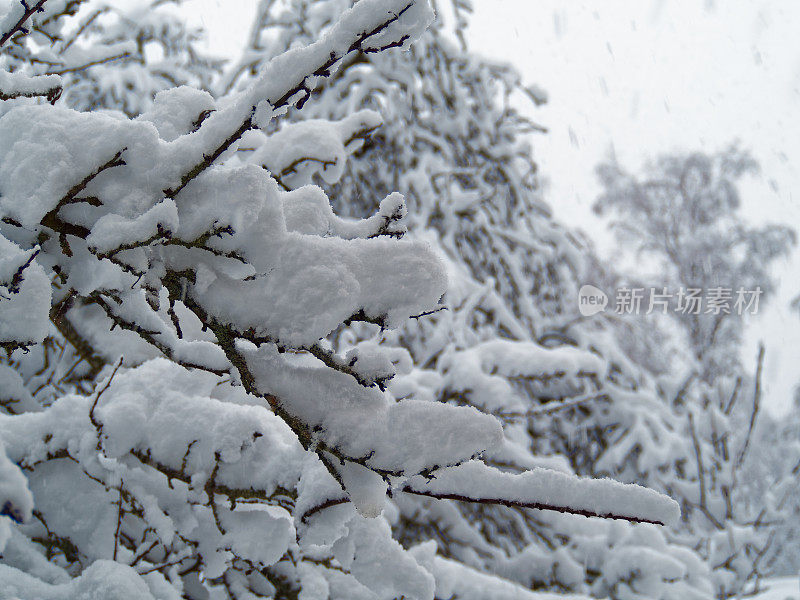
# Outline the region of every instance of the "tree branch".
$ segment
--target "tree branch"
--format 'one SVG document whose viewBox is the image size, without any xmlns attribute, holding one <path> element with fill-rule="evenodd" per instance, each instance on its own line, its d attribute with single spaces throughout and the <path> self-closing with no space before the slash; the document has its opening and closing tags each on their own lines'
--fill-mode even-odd
<svg viewBox="0 0 800 600">
<path fill-rule="evenodd" d="M 5 93 L 0 89 L 0 101 L 4 101 L 19 98 L 29 98 L 44 97 L 49 103 L 54 104 L 61 96 L 63 89 L 60 85 L 57 85 L 41 91 L 22 91 Z"/>
<path fill-rule="evenodd" d="M 264 99 L 274 110 L 294 106 L 300 110 L 311 93 L 308 81 L 313 78 L 330 76 L 332 68 L 351 52 L 364 51 L 363 46 L 365 42 L 383 31 L 396 21 L 415 4 L 412 0 L 396 13 L 392 14 L 372 29 L 358 34 L 345 51 L 333 49 L 325 60 L 313 68 L 313 72 L 300 76 L 300 81 L 278 90 L 273 94 L 278 97 L 274 99 L 268 97 Z M 255 127 L 255 113 L 260 101 L 253 103 L 246 117 L 233 132 L 208 153 L 203 153 L 203 158 L 184 174 L 176 186 L 162 190 L 166 198 L 174 198 L 190 182 L 209 167 L 247 131 Z M 212 123 L 216 123 L 218 118 L 224 118 L 220 111 L 205 120 L 196 133 L 201 133 L 206 128 L 210 128 Z M 403 44 L 408 38 L 406 34 L 400 42 L 394 41 L 379 49 L 369 49 L 373 52 Z M 260 81 L 272 76 L 268 63 Z M 313 44 L 300 51 L 311 53 L 316 49 Z"/>
<path fill-rule="evenodd" d="M 108 362 L 96 352 L 89 342 L 80 335 L 66 316 L 71 305 L 74 300 L 74 296 L 68 295 L 65 299 L 53 306 L 50 311 L 50 319 L 63 338 L 74 348 L 80 358 L 84 360 L 89 365 L 92 376 L 100 371 Z"/>
<path fill-rule="evenodd" d="M 397 491 L 407 494 L 443 500 L 454 500 L 467 503 L 490 505 L 500 505 L 512 508 L 543 510 L 596 518 L 620 520 L 637 523 L 646 523 L 664 526 L 664 522 L 609 512 L 604 513 L 564 506 L 559 506 L 535 502 L 530 503 L 502 498 L 478 498 L 460 494 L 451 493 L 443 494 L 420 490 L 416 490 L 409 485 L 405 485 Z M 301 522 L 305 522 L 314 514 L 328 508 L 349 502 L 349 498 L 341 498 L 331 499 L 311 508 L 302 515 Z"/>
<path fill-rule="evenodd" d="M 500 498 L 476 498 L 453 493 L 445 494 L 439 494 L 428 491 L 415 490 L 407 485 L 400 490 L 405 493 L 439 499 L 454 500 L 471 503 L 494 505 L 500 505 L 515 508 L 524 508 L 551 511 L 588 517 L 594 517 L 606 519 L 622 520 L 635 523 L 646 523 L 664 526 L 666 524 L 662 521 L 618 514 L 611 512 L 604 513 L 564 506 L 559 506 L 536 502 L 530 503 Z"/>
<path fill-rule="evenodd" d="M 25 9 L 24 13 L 11 29 L 0 37 L 0 48 L 16 33 L 20 31 L 24 31 L 24 23 L 35 13 L 44 11 L 43 7 L 47 0 L 40 0 L 34 5 L 29 7 L 26 2 L 21 0 L 21 3 Z"/>
</svg>

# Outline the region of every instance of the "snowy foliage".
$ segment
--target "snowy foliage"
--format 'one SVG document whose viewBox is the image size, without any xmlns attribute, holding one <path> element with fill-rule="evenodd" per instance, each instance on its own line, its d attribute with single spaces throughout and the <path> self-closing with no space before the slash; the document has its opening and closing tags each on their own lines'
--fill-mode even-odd
<svg viewBox="0 0 800 600">
<path fill-rule="evenodd" d="M 4 2 L 0 6 L 3 53 L 0 130 L 0 337 L 4 350 L 0 423 L 1 597 L 215 598 L 537 598 L 523 588 L 648 598 L 705 597 L 703 564 L 694 553 L 669 543 L 657 525 L 677 523 L 679 506 L 661 493 L 607 479 L 579 478 L 563 456 L 534 454 L 526 405 L 533 397 L 546 411 L 551 400 L 606 391 L 614 349 L 596 349 L 577 333 L 571 347 L 550 347 L 546 330 L 563 321 L 561 287 L 575 287 L 569 272 L 586 267 L 580 244 L 552 222 L 535 189 L 522 118 L 497 103 L 498 92 L 518 85 L 511 70 L 477 61 L 427 27 L 434 16 L 426 0 L 294 3 L 288 15 L 315 14 L 303 29 L 310 39 L 282 27 L 274 54 L 255 47 L 214 86 L 205 86 L 208 64 L 196 61 L 189 32 L 157 1 L 130 12 L 90 2 Z M 545 383 L 541 395 L 506 388 L 518 379 Z M 162 47 L 160 63 L 150 65 L 150 43 Z M 356 92 L 347 101 L 333 100 L 340 86 Z M 453 75 L 453 96 L 441 92 L 446 73 Z M 265 3 L 252 39 L 261 43 Z M 383 128 L 386 142 L 374 146 L 374 133 Z M 467 100 L 473 111 L 451 110 Z M 466 166 L 481 155 L 474 174 Z"/>
<path fill-rule="evenodd" d="M 151 105 L 153 96 L 159 91 L 185 84 L 207 87 L 222 63 L 203 54 L 199 46 L 202 32 L 188 28 L 181 13 L 179 0 L 129 0 L 114 3 L 97 0 L 49 0 L 24 3 L 17 0 L 3 0 L 0 4 L 0 36 L 10 35 L 0 58 L 0 68 L 15 72 L 0 74 L 0 98 L 36 95 L 54 101 L 62 95 L 69 106 L 81 110 L 113 109 L 134 117 Z M 14 87 L 4 85 L 9 77 L 16 78 Z"/>
</svg>

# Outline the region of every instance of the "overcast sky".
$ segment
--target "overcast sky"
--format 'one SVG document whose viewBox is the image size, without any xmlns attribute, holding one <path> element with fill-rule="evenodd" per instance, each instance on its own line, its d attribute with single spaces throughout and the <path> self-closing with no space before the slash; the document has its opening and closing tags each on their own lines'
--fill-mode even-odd
<svg viewBox="0 0 800 600">
<path fill-rule="evenodd" d="M 675 150 L 718 151 L 737 139 L 761 163 L 761 174 L 743 184 L 743 212 L 752 223 L 778 222 L 800 227 L 800 0 L 728 0 L 718 3 L 708 0 L 474 0 L 476 11 L 470 33 L 473 48 L 484 55 L 514 63 L 527 84 L 537 84 L 548 92 L 551 101 L 543 108 L 526 107 L 532 117 L 550 130 L 535 140 L 535 155 L 548 181 L 546 198 L 559 219 L 583 229 L 597 244 L 602 255 L 613 260 L 615 251 L 612 239 L 589 209 L 599 190 L 593 168 L 613 149 L 622 166 L 636 171 L 647 158 Z M 789 407 L 793 389 L 800 381 L 800 314 L 789 309 L 790 300 L 800 294 L 800 253 L 796 248 L 790 259 L 782 261 L 774 270 L 781 283 L 776 297 L 749 325 L 744 360 L 753 367 L 759 338 L 766 343 L 765 405 L 778 415 Z M 190 0 L 198 17 L 211 32 L 210 47 L 227 53 L 241 43 L 255 0 Z"/>
</svg>

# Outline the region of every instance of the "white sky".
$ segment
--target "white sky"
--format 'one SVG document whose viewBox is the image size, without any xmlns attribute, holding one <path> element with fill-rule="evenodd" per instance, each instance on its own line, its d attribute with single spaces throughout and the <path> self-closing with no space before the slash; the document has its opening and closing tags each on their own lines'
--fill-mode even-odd
<svg viewBox="0 0 800 600">
<path fill-rule="evenodd" d="M 558 218 L 587 232 L 605 257 L 615 261 L 613 240 L 589 209 L 599 190 L 593 170 L 612 148 L 622 165 L 636 171 L 647 158 L 675 150 L 717 151 L 737 138 L 760 161 L 762 173 L 743 184 L 743 212 L 752 223 L 778 222 L 800 227 L 800 0 L 727 0 L 715 8 L 710 0 L 474 0 L 476 10 L 470 34 L 473 49 L 489 57 L 514 63 L 527 84 L 536 83 L 547 91 L 551 101 L 543 108 L 530 107 L 530 115 L 549 129 L 549 133 L 534 140 L 536 158 L 549 182 L 546 198 Z M 777 265 L 775 273 L 781 284 L 776 297 L 748 327 L 747 364 L 754 366 L 757 340 L 766 342 L 765 405 L 779 415 L 790 406 L 793 388 L 800 382 L 800 314 L 789 309 L 789 301 L 800 293 L 800 253 L 796 249 L 791 258 Z M 227 53 L 244 41 L 255 0 L 188 0 L 193 12 L 211 33 L 210 48 Z"/>
</svg>

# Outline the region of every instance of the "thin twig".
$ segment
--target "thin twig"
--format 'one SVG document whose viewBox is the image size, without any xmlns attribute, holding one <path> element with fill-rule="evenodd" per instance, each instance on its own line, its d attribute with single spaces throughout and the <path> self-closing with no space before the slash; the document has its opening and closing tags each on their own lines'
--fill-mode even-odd
<svg viewBox="0 0 800 600">
<path fill-rule="evenodd" d="M 741 449 L 733 469 L 737 470 L 741 467 L 749 447 L 756 420 L 760 410 L 761 390 L 761 383 L 765 349 L 763 343 L 760 343 L 757 361 L 757 365 L 754 384 L 754 388 L 753 407 L 751 412 L 748 430 L 743 447 Z"/>
<path fill-rule="evenodd" d="M 113 560 L 116 561 L 117 559 L 119 536 L 123 514 L 122 505 L 123 507 L 123 482 L 124 481 L 120 480 L 119 492 L 118 511 L 116 528 L 115 532 L 114 541 Z"/>
<path fill-rule="evenodd" d="M 700 503 L 701 507 L 706 507 L 706 502 L 707 494 L 706 490 L 705 473 L 701 449 L 694 424 L 693 414 L 689 411 L 687 415 L 690 433 L 695 453 L 696 458 L 698 479 L 700 487 Z"/>
<path fill-rule="evenodd" d="M 600 512 L 566 506 L 560 506 L 537 502 L 527 502 L 502 498 L 475 498 L 453 493 L 436 493 L 428 491 L 416 490 L 407 485 L 400 490 L 405 493 L 439 499 L 454 500 L 472 503 L 495 505 L 501 505 L 509 507 L 534 509 L 551 511 L 588 517 L 596 517 L 606 519 L 622 520 L 637 523 L 646 523 L 665 526 L 665 523 L 659 520 L 608 512 Z"/>
<path fill-rule="evenodd" d="M 582 405 L 590 402 L 602 400 L 606 401 L 610 401 L 610 397 L 605 393 L 591 394 L 567 400 L 563 400 L 559 402 L 550 402 L 540 407 L 523 412 L 501 412 L 498 416 L 505 418 L 513 418 L 532 417 L 548 415 L 557 412 Z"/>
<path fill-rule="evenodd" d="M 96 395 L 89 412 L 89 416 L 90 420 L 96 429 L 101 429 L 102 425 L 95 420 L 94 413 L 95 410 L 100 398 L 103 394 L 110 386 L 118 370 L 121 367 L 123 360 L 121 356 L 111 375 L 103 387 Z"/>
</svg>

